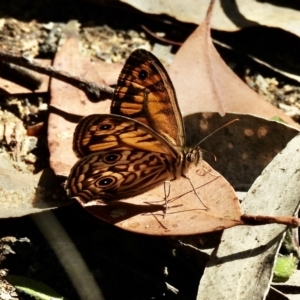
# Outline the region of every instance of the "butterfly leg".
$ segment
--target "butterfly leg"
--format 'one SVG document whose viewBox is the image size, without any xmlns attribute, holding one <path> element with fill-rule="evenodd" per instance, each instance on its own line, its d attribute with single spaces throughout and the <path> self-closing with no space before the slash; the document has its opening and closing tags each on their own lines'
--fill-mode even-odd
<svg viewBox="0 0 300 300">
<path fill-rule="evenodd" d="M 182 175 L 183 177 L 187 179 L 190 183 L 194 192 L 196 196 L 204 207 L 205 207 L 205 210 L 209 209 L 208 208 L 203 202 L 197 193 L 194 187 L 194 186 L 191 181 L 190 178 L 185 175 Z"/>
<path fill-rule="evenodd" d="M 167 200 L 170 194 L 171 188 L 171 181 L 164 181 L 164 193 L 165 197 L 164 195 L 165 204 L 164 217 L 163 217 L 164 219 L 167 213 L 168 205 L 168 200 Z"/>
</svg>

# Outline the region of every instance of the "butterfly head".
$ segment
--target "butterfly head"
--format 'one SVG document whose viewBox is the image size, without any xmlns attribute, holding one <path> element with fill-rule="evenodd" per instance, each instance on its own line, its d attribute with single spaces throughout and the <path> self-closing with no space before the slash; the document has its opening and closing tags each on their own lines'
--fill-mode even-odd
<svg viewBox="0 0 300 300">
<path fill-rule="evenodd" d="M 202 149 L 198 146 L 196 146 L 196 147 L 189 150 L 185 155 L 187 164 L 194 164 L 196 167 L 200 162 L 202 159 L 203 161 L 203 153 Z"/>
</svg>

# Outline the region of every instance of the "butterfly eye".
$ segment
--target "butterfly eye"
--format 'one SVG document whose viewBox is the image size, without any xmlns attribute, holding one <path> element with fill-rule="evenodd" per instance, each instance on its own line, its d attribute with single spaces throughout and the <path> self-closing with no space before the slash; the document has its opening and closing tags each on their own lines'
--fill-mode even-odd
<svg viewBox="0 0 300 300">
<path fill-rule="evenodd" d="M 148 72 L 145 70 L 141 70 L 138 75 L 139 79 L 144 80 L 148 77 Z"/>
<path fill-rule="evenodd" d="M 103 161 L 106 163 L 113 163 L 119 160 L 122 156 L 123 155 L 117 154 L 108 154 L 103 157 Z"/>
<path fill-rule="evenodd" d="M 112 127 L 112 125 L 110 124 L 102 124 L 98 126 L 98 130 L 110 130 Z"/>
</svg>

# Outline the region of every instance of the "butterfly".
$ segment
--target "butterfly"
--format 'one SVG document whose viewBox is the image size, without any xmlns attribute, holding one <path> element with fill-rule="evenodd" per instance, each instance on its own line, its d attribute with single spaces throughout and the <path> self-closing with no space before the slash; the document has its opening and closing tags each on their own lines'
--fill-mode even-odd
<svg viewBox="0 0 300 300">
<path fill-rule="evenodd" d="M 80 120 L 75 130 L 73 140 L 73 149 L 79 159 L 72 169 L 66 183 L 67 192 L 69 196 L 75 198 L 84 204 L 97 200 L 106 203 L 136 196 L 168 181 L 174 180 L 182 176 L 185 177 L 191 164 L 198 164 L 202 156 L 201 150 L 198 145 L 193 148 L 187 148 L 185 130 L 174 87 L 162 63 L 151 53 L 142 49 L 137 49 L 131 53 L 121 72 L 113 95 L 111 107 L 111 114 L 96 114 L 85 117 Z"/>
</svg>

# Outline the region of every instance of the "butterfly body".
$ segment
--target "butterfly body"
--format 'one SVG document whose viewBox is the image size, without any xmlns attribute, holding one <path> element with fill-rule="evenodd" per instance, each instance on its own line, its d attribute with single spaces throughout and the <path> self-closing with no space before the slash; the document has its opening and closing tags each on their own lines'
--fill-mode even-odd
<svg viewBox="0 0 300 300">
<path fill-rule="evenodd" d="M 107 202 L 133 197 L 150 190 L 166 181 L 174 180 L 186 174 L 191 164 L 198 164 L 201 157 L 201 151 L 199 147 L 185 149 L 185 134 L 181 115 L 172 83 L 165 69 L 156 57 L 144 50 L 138 49 L 130 55 L 119 77 L 118 83 L 114 94 L 111 109 L 112 114 L 101 114 L 91 115 L 81 119 L 75 130 L 73 141 L 73 148 L 76 154 L 80 159 L 73 167 L 66 185 L 69 196 L 77 198 L 80 202 L 85 203 L 96 200 Z"/>
</svg>

